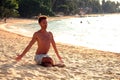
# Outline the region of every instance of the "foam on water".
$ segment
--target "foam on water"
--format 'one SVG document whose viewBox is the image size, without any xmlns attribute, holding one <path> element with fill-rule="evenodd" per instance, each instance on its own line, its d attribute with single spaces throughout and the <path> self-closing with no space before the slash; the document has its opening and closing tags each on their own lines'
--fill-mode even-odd
<svg viewBox="0 0 120 80">
<path fill-rule="evenodd" d="M 115 52 L 120 53 L 120 25 L 119 20 L 120 22 L 120 16 L 118 15 L 110 15 L 106 16 L 94 17 L 76 18 L 65 19 L 54 21 L 50 21 L 48 24 L 48 31 L 54 32 L 53 33 L 55 37 L 55 40 L 58 42 L 66 43 L 79 46 L 83 46 L 100 50 Z M 6 25 L 6 30 L 20 34 L 27 36 L 32 37 L 33 33 L 39 30 L 40 28 L 36 20 L 36 23 L 28 24 L 17 24 L 10 27 L 7 27 Z"/>
</svg>

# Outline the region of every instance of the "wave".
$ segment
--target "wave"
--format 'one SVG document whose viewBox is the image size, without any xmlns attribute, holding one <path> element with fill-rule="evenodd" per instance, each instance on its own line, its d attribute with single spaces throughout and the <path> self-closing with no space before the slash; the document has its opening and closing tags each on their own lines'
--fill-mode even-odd
<svg viewBox="0 0 120 80">
<path fill-rule="evenodd" d="M 53 32 L 55 39 L 55 41 L 63 43 L 71 44 L 77 46 L 82 46 L 95 49 L 106 51 L 115 52 L 120 53 L 120 48 L 119 50 L 120 45 L 119 40 L 120 42 L 120 35 L 119 37 L 120 31 L 120 25 L 119 20 L 120 22 L 120 17 L 107 16 L 104 16 L 100 17 L 93 17 L 79 18 L 75 18 L 65 19 L 54 21 L 50 21 L 48 24 L 48 29 L 46 30 Z M 4 29 L 8 31 L 12 32 L 29 37 L 32 37 L 33 33 L 39 30 L 40 28 L 40 26 L 36 23 L 33 23 L 29 24 L 15 24 L 11 26 L 4 26 Z M 117 21 L 114 20 L 116 19 Z"/>
</svg>

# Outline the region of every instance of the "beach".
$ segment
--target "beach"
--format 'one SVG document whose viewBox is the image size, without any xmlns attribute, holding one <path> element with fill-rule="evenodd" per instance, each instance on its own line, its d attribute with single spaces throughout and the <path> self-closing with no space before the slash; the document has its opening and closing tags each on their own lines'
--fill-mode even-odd
<svg viewBox="0 0 120 80">
<path fill-rule="evenodd" d="M 1 53 L 0 62 L 0 79 L 3 80 L 120 80 L 120 54 L 111 52 L 103 51 L 92 49 L 85 47 L 79 46 L 75 46 L 68 44 L 57 43 L 57 46 L 59 53 L 61 56 L 66 66 L 62 68 L 60 67 L 44 67 L 37 65 L 36 64 L 34 61 L 35 52 L 37 47 L 36 43 L 35 43 L 27 54 L 23 57 L 21 61 L 17 62 L 15 59 L 17 55 L 21 54 L 31 39 L 32 38 L 23 36 L 13 33 L 5 31 L 1 29 L 0 30 L 0 55 Z M 36 20 L 22 19 L 8 19 L 7 23 L 0 23 L 0 27 L 5 26 L 10 26 L 11 24 L 20 23 L 34 22 Z M 59 63 L 59 61 L 55 54 L 54 50 L 53 49 L 51 45 L 51 49 L 50 49 L 48 54 L 54 59 L 55 63 Z M 56 18 L 51 18 L 47 20 L 55 20 L 59 18 L 60 17 Z M 65 17 L 68 18 L 70 17 Z"/>
</svg>

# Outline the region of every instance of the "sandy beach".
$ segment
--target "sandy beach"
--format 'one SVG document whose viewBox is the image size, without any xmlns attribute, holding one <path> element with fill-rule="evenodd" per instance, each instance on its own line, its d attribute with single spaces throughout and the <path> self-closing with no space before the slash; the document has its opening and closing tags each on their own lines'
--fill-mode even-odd
<svg viewBox="0 0 120 80">
<path fill-rule="evenodd" d="M 0 56 L 1 54 L 0 61 L 0 80 L 120 80 L 120 54 L 116 53 L 101 51 L 80 46 L 79 47 L 66 44 L 58 43 L 57 42 L 57 46 L 59 53 L 63 59 L 63 60 L 65 64 L 67 66 L 62 68 L 58 67 L 48 67 L 48 68 L 36 65 L 34 61 L 34 57 L 37 46 L 38 45 L 34 44 L 28 53 L 23 57 L 21 61 L 17 62 L 15 59 L 18 54 L 21 54 L 24 49 L 27 45 L 31 39 L 31 38 L 23 36 L 9 32 L 0 29 Z M 11 24 L 18 23 L 23 23 L 35 21 L 36 20 L 22 19 L 8 19 L 7 23 L 0 23 L 0 27 L 5 26 L 10 26 Z M 59 63 L 59 61 L 54 52 L 52 46 L 48 54 L 54 59 L 55 63 Z M 49 20 L 54 20 L 59 18 L 49 18 Z M 67 17 L 65 18 L 70 18 L 68 17 Z"/>
</svg>

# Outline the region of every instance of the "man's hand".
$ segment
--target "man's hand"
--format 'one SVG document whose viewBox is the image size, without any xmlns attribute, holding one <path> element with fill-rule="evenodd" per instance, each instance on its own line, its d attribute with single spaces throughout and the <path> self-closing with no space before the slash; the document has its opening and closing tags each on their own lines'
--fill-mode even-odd
<svg viewBox="0 0 120 80">
<path fill-rule="evenodd" d="M 16 55 L 18 56 L 14 59 L 17 61 L 20 61 L 22 59 L 22 55 Z"/>
<path fill-rule="evenodd" d="M 62 57 L 61 57 L 58 55 L 57 55 L 60 61 L 60 63 L 64 63 L 62 59 Z"/>
<path fill-rule="evenodd" d="M 55 66 L 61 67 L 65 67 L 66 65 L 63 63 L 57 63 L 59 64 L 55 64 Z"/>
<path fill-rule="evenodd" d="M 64 63 L 62 59 L 61 57 L 60 61 L 63 65 Z"/>
</svg>

